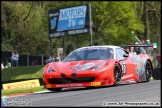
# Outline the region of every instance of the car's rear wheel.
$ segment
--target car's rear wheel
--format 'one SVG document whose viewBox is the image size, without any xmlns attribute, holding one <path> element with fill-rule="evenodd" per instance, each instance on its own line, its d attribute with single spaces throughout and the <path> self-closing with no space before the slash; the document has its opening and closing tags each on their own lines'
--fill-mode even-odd
<svg viewBox="0 0 162 108">
<path fill-rule="evenodd" d="M 61 88 L 46 88 L 50 91 L 61 91 L 63 89 Z"/>
<path fill-rule="evenodd" d="M 114 84 L 112 85 L 116 85 L 120 84 L 121 79 L 122 75 L 122 72 L 120 67 L 119 64 L 115 63 L 114 68 L 114 76 L 113 74 L 114 80 Z"/>
<path fill-rule="evenodd" d="M 146 62 L 145 69 L 146 81 L 147 82 L 149 82 L 152 75 L 152 66 L 150 62 L 150 61 L 147 60 Z"/>
</svg>

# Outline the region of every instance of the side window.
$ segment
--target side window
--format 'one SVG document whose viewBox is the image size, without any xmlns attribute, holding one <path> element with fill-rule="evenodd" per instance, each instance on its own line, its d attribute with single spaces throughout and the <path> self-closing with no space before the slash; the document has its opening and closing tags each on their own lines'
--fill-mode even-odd
<svg viewBox="0 0 162 108">
<path fill-rule="evenodd" d="M 119 51 L 120 50 L 116 49 L 116 58 L 119 59 L 120 59 L 120 56 Z"/>
<path fill-rule="evenodd" d="M 126 54 L 128 53 L 121 48 L 116 48 L 116 58 L 118 59 L 122 59 L 124 54 Z"/>
</svg>

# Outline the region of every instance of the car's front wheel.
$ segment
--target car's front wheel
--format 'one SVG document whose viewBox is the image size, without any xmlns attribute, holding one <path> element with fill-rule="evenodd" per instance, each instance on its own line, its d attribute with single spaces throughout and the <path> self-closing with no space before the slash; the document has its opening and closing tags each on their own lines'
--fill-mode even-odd
<svg viewBox="0 0 162 108">
<path fill-rule="evenodd" d="M 120 67 L 119 64 L 115 63 L 114 68 L 114 76 L 113 74 L 114 80 L 114 85 L 118 85 L 120 83 L 122 75 L 122 72 Z"/>
<path fill-rule="evenodd" d="M 63 89 L 61 88 L 46 88 L 50 91 L 61 91 Z"/>
</svg>

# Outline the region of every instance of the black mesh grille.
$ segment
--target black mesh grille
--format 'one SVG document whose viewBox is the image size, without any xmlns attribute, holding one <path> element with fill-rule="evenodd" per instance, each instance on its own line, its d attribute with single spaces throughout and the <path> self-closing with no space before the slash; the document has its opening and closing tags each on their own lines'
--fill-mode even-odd
<svg viewBox="0 0 162 108">
<path fill-rule="evenodd" d="M 48 82 L 51 84 L 60 84 L 69 83 L 73 83 L 86 82 L 93 82 L 95 78 L 96 77 L 79 77 L 77 78 L 57 78 L 53 79 L 55 78 L 52 79 L 48 79 Z"/>
</svg>

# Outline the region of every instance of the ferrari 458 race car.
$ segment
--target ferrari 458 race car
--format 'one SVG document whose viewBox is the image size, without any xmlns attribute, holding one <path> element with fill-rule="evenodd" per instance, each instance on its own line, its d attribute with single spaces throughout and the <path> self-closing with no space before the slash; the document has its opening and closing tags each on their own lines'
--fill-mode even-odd
<svg viewBox="0 0 162 108">
<path fill-rule="evenodd" d="M 123 48 L 118 46 L 104 45 L 106 46 L 92 46 L 79 48 L 70 53 L 69 55 L 64 58 L 62 62 L 52 62 L 47 64 L 44 69 L 43 74 L 44 87 L 48 89 L 48 90 L 57 91 L 61 90 L 62 88 L 75 87 L 92 87 L 101 86 L 116 85 L 124 83 L 130 83 L 135 82 L 133 83 L 142 82 L 146 82 L 150 81 L 150 78 L 153 71 L 153 66 L 151 61 L 148 55 L 146 54 L 134 54 L 127 51 Z"/>
</svg>

